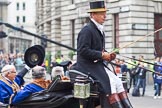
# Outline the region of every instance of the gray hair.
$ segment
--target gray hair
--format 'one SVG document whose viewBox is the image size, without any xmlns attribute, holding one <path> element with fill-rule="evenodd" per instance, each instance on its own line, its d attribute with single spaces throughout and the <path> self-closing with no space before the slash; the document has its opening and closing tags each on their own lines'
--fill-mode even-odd
<svg viewBox="0 0 162 108">
<path fill-rule="evenodd" d="M 35 66 L 32 70 L 32 77 L 33 79 L 40 78 L 45 78 L 45 75 L 46 71 L 44 67 L 40 66 Z"/>
<path fill-rule="evenodd" d="M 6 76 L 6 75 L 14 70 L 16 70 L 15 66 L 13 65 L 6 65 L 2 68 L 1 73 L 2 71 L 2 76 Z"/>
<path fill-rule="evenodd" d="M 55 66 L 57 67 L 54 67 L 53 66 L 51 75 L 53 78 L 57 76 L 57 75 L 64 76 L 64 72 L 63 67 L 59 66 Z"/>
</svg>

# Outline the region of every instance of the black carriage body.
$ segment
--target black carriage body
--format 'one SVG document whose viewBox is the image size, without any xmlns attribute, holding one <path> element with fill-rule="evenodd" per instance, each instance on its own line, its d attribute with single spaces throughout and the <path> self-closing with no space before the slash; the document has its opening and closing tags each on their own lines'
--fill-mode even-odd
<svg viewBox="0 0 162 108">
<path fill-rule="evenodd" d="M 95 106 L 99 105 L 99 98 L 98 93 L 99 95 L 98 89 L 97 82 L 90 77 L 88 77 L 91 82 L 91 94 L 94 94 L 89 97 L 90 98 L 84 99 L 82 99 L 74 98 L 73 92 L 74 88 L 74 82 L 75 78 L 77 75 L 87 77 L 87 75 L 86 75 L 74 70 L 75 71 L 70 72 L 70 78 L 71 80 L 67 82 L 61 81 L 59 77 L 56 77 L 54 81 L 49 85 L 48 89 L 40 92 L 34 93 L 25 100 L 24 101 L 13 106 L 13 108 L 80 108 L 80 100 L 84 100 L 84 108 L 95 108 Z"/>
<path fill-rule="evenodd" d="M 15 108 L 79 108 L 79 100 L 73 97 L 73 93 L 72 92 L 73 88 L 73 84 L 70 82 L 63 82 L 57 79 L 55 79 L 51 84 L 48 89 L 45 90 L 40 92 L 34 93 L 25 100 L 24 101 L 13 106 Z"/>
</svg>

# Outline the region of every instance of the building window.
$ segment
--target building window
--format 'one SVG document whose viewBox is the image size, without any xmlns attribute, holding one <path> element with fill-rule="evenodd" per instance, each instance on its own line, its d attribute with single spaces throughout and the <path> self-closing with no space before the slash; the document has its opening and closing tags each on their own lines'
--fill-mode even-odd
<svg viewBox="0 0 162 108">
<path fill-rule="evenodd" d="M 23 5 L 23 10 L 25 10 L 26 6 L 24 2 Z"/>
<path fill-rule="evenodd" d="M 72 39 L 71 37 L 72 44 L 72 48 L 75 48 L 75 20 L 71 20 L 71 29 Z"/>
<path fill-rule="evenodd" d="M 24 53 L 28 47 L 29 48 L 31 45 L 32 41 L 30 40 L 17 38 L 13 37 L 15 38 L 11 37 L 9 39 L 9 48 L 11 54 L 11 52 L 15 53 L 13 52 L 17 53 L 15 52 L 20 53 L 18 52 L 23 53 Z"/>
<path fill-rule="evenodd" d="M 23 23 L 27 22 L 26 21 L 26 17 L 24 15 L 23 17 Z"/>
<path fill-rule="evenodd" d="M 155 51 L 156 56 L 161 56 L 162 54 L 162 31 L 158 31 L 160 32 L 155 33 L 154 37 L 154 41 Z M 162 29 L 162 15 L 160 14 L 155 14 L 154 17 L 154 29 L 155 31 L 160 29 L 161 27 Z"/>
<path fill-rule="evenodd" d="M 21 17 L 17 16 L 16 21 L 19 22 L 20 22 L 20 18 Z"/>
<path fill-rule="evenodd" d="M 113 15 L 114 19 L 113 26 L 114 24 L 114 48 L 119 48 L 119 14 L 118 13 Z"/>
<path fill-rule="evenodd" d="M 17 3 L 17 7 L 16 7 L 18 11 L 19 9 L 19 3 Z"/>
</svg>

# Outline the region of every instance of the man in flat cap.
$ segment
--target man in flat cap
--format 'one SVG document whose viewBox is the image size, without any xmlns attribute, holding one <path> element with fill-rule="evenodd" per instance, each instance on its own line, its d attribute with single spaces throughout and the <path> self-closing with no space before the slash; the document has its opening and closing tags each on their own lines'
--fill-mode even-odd
<svg viewBox="0 0 162 108">
<path fill-rule="evenodd" d="M 105 36 L 103 28 L 103 23 L 105 22 L 106 18 L 106 12 L 107 10 L 105 6 L 105 2 L 103 1 L 96 1 L 94 2 L 90 2 L 90 10 L 87 12 L 90 13 L 90 21 L 87 25 L 83 27 L 83 29 L 79 32 L 77 40 L 77 62 L 73 67 L 73 69 L 75 69 L 79 71 L 87 74 L 90 73 L 90 75 L 98 80 L 100 88 L 99 88 L 101 95 L 101 107 L 104 108 L 132 108 L 132 106 L 129 100 L 126 92 L 121 81 L 104 63 L 104 61 L 110 62 L 115 59 L 116 55 L 115 53 L 108 53 L 105 49 Z"/>
</svg>

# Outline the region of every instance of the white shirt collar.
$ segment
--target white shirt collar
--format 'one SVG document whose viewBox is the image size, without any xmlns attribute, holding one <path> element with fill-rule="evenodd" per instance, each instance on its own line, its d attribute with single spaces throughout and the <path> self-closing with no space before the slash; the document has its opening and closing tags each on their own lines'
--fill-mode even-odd
<svg viewBox="0 0 162 108">
<path fill-rule="evenodd" d="M 101 32 L 105 31 L 104 30 L 104 26 L 100 24 L 93 19 L 91 17 L 91 21 L 94 22 L 94 23 Z"/>
</svg>

